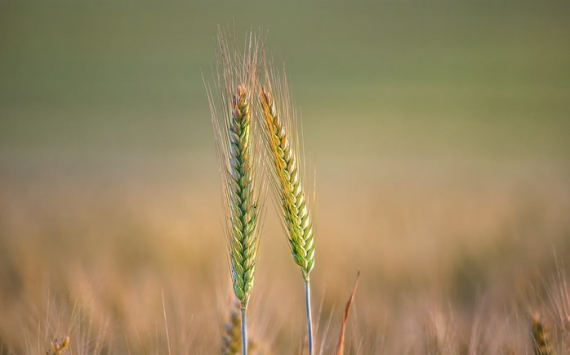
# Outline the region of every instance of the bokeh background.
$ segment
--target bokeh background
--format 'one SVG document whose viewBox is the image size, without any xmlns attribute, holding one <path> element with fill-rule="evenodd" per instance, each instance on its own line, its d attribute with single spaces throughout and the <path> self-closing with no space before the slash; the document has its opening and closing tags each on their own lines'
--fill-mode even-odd
<svg viewBox="0 0 570 355">
<path fill-rule="evenodd" d="M 206 354 L 220 347 L 219 334 L 230 296 L 222 226 L 223 212 L 214 143 L 204 81 L 212 83 L 218 24 L 233 30 L 241 40 L 248 30 L 267 32 L 267 49 L 278 63 L 285 62 L 295 102 L 301 113 L 308 165 L 316 174 L 317 264 L 313 279 L 322 335 L 333 339 L 357 269 L 363 273 L 352 326 L 351 351 L 363 353 L 410 346 L 422 331 L 413 326 L 419 314 L 445 312 L 451 304 L 456 322 L 469 324 L 479 314 L 507 314 L 494 324 L 505 332 L 511 316 L 518 318 L 532 306 L 541 307 L 541 286 L 564 269 L 570 250 L 570 9 L 568 1 L 268 1 L 5 1 L 0 2 L 0 309 L 0 342 L 5 353 L 43 352 L 53 337 L 72 333 L 74 353 L 141 353 L 155 349 L 164 354 L 168 342 L 177 353 L 189 348 Z M 302 284 L 269 200 L 252 312 L 256 315 L 258 332 L 276 348 L 292 350 L 302 343 Z M 529 352 L 524 325 L 514 334 L 495 337 Z"/>
</svg>

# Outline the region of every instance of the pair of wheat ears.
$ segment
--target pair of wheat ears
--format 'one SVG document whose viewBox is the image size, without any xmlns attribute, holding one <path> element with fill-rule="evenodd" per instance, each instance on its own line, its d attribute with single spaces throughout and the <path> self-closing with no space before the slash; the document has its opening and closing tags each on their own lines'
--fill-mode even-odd
<svg viewBox="0 0 570 355">
<path fill-rule="evenodd" d="M 295 112 L 292 106 L 284 73 L 278 73 L 262 54 L 262 37 L 253 33 L 248 36 L 243 51 L 236 45 L 235 38 L 219 31 L 216 75 L 217 81 L 215 86 L 220 99 L 215 99 L 211 89 L 207 87 L 213 125 L 216 137 L 226 212 L 226 230 L 228 254 L 234 293 L 241 306 L 241 322 L 242 354 L 247 355 L 247 309 L 253 286 L 260 236 L 261 205 L 266 187 L 271 187 L 280 205 L 281 220 L 285 230 L 293 259 L 301 269 L 305 287 L 308 347 L 309 355 L 313 354 L 313 331 L 311 312 L 310 275 L 315 263 L 315 247 L 312 220 L 300 171 L 299 143 L 297 138 Z M 265 175 L 265 166 L 269 171 Z"/>
</svg>

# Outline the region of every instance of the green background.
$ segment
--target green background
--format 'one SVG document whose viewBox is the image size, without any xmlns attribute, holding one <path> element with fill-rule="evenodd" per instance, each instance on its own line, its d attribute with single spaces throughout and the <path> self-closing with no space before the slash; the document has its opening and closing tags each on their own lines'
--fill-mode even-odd
<svg viewBox="0 0 570 355">
<path fill-rule="evenodd" d="M 215 56 L 217 25 L 233 28 L 240 39 L 249 29 L 267 31 L 267 48 L 277 62 L 286 63 L 295 102 L 299 106 L 312 156 L 325 166 L 332 160 L 357 161 L 434 159 L 535 162 L 567 167 L 570 154 L 570 12 L 569 2 L 503 1 L 328 1 L 191 1 L 3 1 L 0 5 L 0 152 L 3 167 L 25 164 L 122 164 L 156 162 L 215 165 L 213 139 L 203 78 L 211 83 Z"/>
</svg>

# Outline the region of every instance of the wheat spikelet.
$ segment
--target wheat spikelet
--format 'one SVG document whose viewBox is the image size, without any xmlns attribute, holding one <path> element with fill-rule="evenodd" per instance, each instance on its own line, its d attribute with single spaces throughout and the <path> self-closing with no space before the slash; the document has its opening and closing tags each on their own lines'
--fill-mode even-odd
<svg viewBox="0 0 570 355">
<path fill-rule="evenodd" d="M 262 88 L 261 103 L 267 136 L 267 140 L 270 152 L 276 184 L 277 193 L 280 199 L 283 215 L 283 221 L 286 228 L 291 252 L 295 261 L 301 268 L 305 280 L 309 281 L 309 275 L 314 266 L 315 260 L 315 245 L 311 218 L 304 191 L 299 170 L 299 160 L 294 149 L 292 141 L 281 117 L 269 87 Z M 288 93 L 277 93 L 282 98 L 287 97 Z M 284 108 L 283 112 L 291 112 Z M 287 102 L 284 98 L 281 102 Z"/>
<path fill-rule="evenodd" d="M 550 340 L 550 336 L 548 327 L 546 323 L 541 320 L 540 316 L 535 314 L 531 318 L 532 328 L 531 326 L 531 331 L 533 342 L 533 350 L 535 355 L 554 355 L 555 353 Z"/>
</svg>

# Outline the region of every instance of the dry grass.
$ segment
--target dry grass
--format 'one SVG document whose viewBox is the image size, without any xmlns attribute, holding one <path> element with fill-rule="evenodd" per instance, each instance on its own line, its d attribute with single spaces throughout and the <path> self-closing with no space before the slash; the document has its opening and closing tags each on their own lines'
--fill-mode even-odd
<svg viewBox="0 0 570 355">
<path fill-rule="evenodd" d="M 360 276 L 360 272 L 358 272 L 354 286 L 349 299 L 346 304 L 345 309 L 342 320 L 340 333 L 339 336 L 339 340 L 335 352 L 336 355 L 343 355 L 345 346 L 345 338 L 348 319 L 350 312 L 351 307 L 354 300 L 358 284 L 358 281 Z"/>
</svg>

